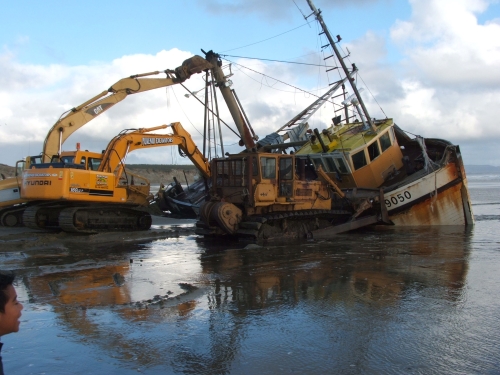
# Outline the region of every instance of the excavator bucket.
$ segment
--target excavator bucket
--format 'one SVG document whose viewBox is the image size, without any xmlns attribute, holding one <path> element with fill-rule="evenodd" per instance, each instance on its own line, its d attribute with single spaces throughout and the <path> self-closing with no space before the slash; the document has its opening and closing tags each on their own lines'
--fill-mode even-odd
<svg viewBox="0 0 500 375">
<path fill-rule="evenodd" d="M 202 57 L 198 55 L 197 55 L 185 60 L 180 67 L 175 69 L 175 73 L 179 79 L 183 81 L 187 79 L 192 75 L 203 71 L 209 69 L 213 67 L 211 63 L 210 63 Z"/>
</svg>

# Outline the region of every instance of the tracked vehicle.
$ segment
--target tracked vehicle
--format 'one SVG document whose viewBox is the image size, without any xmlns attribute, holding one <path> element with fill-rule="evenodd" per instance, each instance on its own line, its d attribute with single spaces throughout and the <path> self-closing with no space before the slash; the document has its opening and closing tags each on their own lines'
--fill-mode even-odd
<svg viewBox="0 0 500 375">
<path fill-rule="evenodd" d="M 384 220 L 384 213 L 381 208 L 378 190 L 372 191 L 370 195 L 354 201 L 348 200 L 345 195 L 321 167 L 316 167 L 306 155 L 299 157 L 295 155 L 267 152 L 268 148 L 279 148 L 280 144 L 262 148 L 256 143 L 234 97 L 221 68 L 220 56 L 211 51 L 206 54 L 206 59 L 213 65 L 212 74 L 226 102 L 239 131 L 245 151 L 239 154 L 228 155 L 224 158 L 215 158 L 211 160 L 210 192 L 207 196 L 207 200 L 200 206 L 196 233 L 207 237 L 234 236 L 256 240 L 280 239 L 284 237 L 299 238 L 310 236 L 316 231 L 329 228 L 338 233 Z"/>
<path fill-rule="evenodd" d="M 98 231 L 119 230 L 146 230 L 150 228 L 152 219 L 148 209 L 153 200 L 149 180 L 125 170 L 125 157 L 134 150 L 161 147 L 178 146 L 190 159 L 205 177 L 210 176 L 209 164 L 180 123 L 174 123 L 151 128 L 125 131 L 114 138 L 103 153 L 96 153 L 87 151 L 63 152 L 49 163 L 38 164 L 23 172 L 23 180 L 21 198 L 31 201 L 31 205 L 24 210 L 23 219 L 25 226 L 38 229 L 61 229 L 68 232 L 93 233 Z M 153 133 L 154 131 L 167 128 L 171 130 L 172 134 Z"/>
</svg>

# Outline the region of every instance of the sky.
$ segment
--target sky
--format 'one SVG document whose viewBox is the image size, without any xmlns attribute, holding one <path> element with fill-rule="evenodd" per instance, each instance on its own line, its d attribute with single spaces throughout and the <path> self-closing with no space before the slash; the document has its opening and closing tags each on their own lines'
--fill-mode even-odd
<svg viewBox="0 0 500 375">
<path fill-rule="evenodd" d="M 108 2 L 90 0 L 72 2 L 19 0 L 15 2 L 3 2 L 0 28 L 0 163 L 10 165 L 26 156 L 40 153 L 48 131 L 63 113 L 106 89 L 122 78 L 135 74 L 175 68 L 190 56 L 212 50 L 222 55 L 224 64 L 232 63 L 230 79 L 254 130 L 261 137 L 279 128 L 312 102 L 339 78 L 336 70 L 326 73 L 330 53 L 313 17 L 306 0 L 187 0 L 183 1 L 155 0 Z M 314 0 L 332 34 L 342 36 L 338 45 L 348 64 L 355 63 L 359 70 L 357 82 L 372 118 L 390 117 L 404 130 L 424 137 L 445 139 L 459 145 L 466 165 L 500 165 L 500 155 L 497 144 L 500 135 L 500 0 Z M 63 150 L 73 150 L 77 141 L 84 150 L 101 151 L 114 136 L 124 129 L 145 128 L 179 121 L 202 148 L 203 108 L 192 96 L 187 99 L 185 89 L 178 85 L 130 96 L 74 133 L 63 146 Z M 176 164 L 190 163 L 187 158 L 181 158 L 174 146 L 130 153 L 127 163 Z M 221 156 L 222 152 L 239 152 L 238 139 L 223 126 L 222 131 L 224 150 L 218 144 L 213 156 Z M 310 128 L 327 128 L 335 113 L 331 105 L 322 108 L 310 121 Z M 184 83 L 192 91 L 203 89 L 203 79 L 200 73 Z M 219 94 L 218 100 L 222 118 L 229 125 L 233 124 Z M 196 95 L 203 100 L 202 92 Z"/>
</svg>

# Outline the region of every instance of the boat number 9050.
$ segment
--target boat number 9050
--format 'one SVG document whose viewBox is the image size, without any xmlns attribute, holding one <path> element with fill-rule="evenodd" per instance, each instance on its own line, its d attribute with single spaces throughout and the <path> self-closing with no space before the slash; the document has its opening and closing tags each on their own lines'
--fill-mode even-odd
<svg viewBox="0 0 500 375">
<path fill-rule="evenodd" d="M 392 206 L 393 205 L 399 205 L 397 204 L 402 203 L 406 200 L 407 200 L 411 199 L 411 195 L 409 191 L 405 191 L 402 193 L 400 193 L 395 196 L 394 196 L 389 199 L 385 199 L 385 203 L 388 208 Z"/>
</svg>

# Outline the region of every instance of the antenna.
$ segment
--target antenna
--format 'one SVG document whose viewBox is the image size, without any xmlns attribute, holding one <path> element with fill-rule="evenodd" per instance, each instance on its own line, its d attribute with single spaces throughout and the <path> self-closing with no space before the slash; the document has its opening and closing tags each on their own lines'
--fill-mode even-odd
<svg viewBox="0 0 500 375">
<path fill-rule="evenodd" d="M 305 20 L 307 21 L 307 20 L 310 16 L 314 14 L 314 12 L 312 13 L 308 16 L 306 16 L 298 6 L 295 1 L 296 0 L 293 0 L 294 3 L 299 11 L 302 15 Z M 311 29 L 311 26 L 308 22 L 308 25 Z"/>
<path fill-rule="evenodd" d="M 297 8 L 304 18 L 306 21 L 307 19 L 307 18 L 300 8 L 298 6 L 295 1 L 296 0 L 293 0 L 293 1 Z"/>
<path fill-rule="evenodd" d="M 344 59 L 350 56 L 351 54 L 351 53 L 348 48 L 349 47 L 345 47 L 348 53 L 348 54 L 343 57 L 343 59 Z"/>
</svg>

